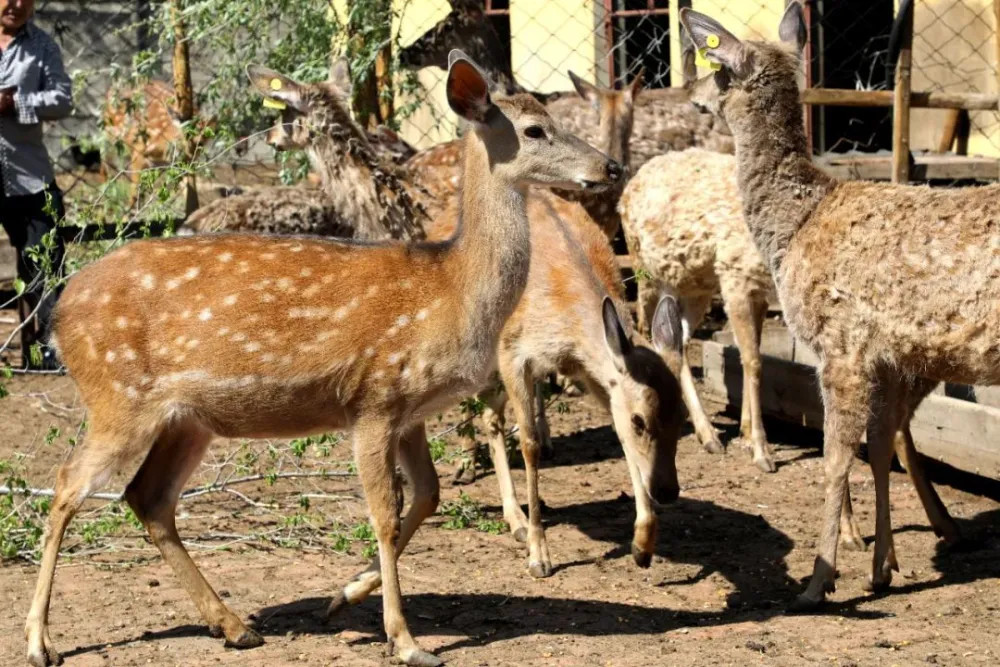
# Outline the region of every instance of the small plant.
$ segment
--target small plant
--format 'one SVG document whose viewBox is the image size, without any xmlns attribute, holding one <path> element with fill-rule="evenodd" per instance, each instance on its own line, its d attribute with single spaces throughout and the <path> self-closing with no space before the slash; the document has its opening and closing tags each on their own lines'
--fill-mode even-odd
<svg viewBox="0 0 1000 667">
<path fill-rule="evenodd" d="M 428 440 L 428 446 L 433 463 L 445 462 L 449 462 L 455 457 L 449 454 L 448 449 L 448 442 L 441 438 L 435 437 Z"/>
<path fill-rule="evenodd" d="M 461 491 L 458 500 L 443 502 L 441 510 L 442 515 L 449 517 L 442 527 L 449 530 L 458 530 L 472 527 L 479 531 L 495 535 L 504 533 L 508 525 L 503 521 L 491 516 L 483 509 L 482 505 Z"/>
<path fill-rule="evenodd" d="M 372 526 L 366 521 L 355 524 L 351 531 L 351 535 L 355 541 L 363 542 L 364 546 L 362 550 L 362 556 L 369 559 L 374 558 L 378 552 L 378 547 L 376 538 Z"/>
</svg>

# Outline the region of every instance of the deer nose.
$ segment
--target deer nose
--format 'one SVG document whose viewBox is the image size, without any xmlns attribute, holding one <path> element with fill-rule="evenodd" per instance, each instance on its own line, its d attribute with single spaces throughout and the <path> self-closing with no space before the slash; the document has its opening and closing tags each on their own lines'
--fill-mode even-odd
<svg viewBox="0 0 1000 667">
<path fill-rule="evenodd" d="M 621 180 L 624 174 L 624 170 L 621 164 L 614 160 L 608 160 L 606 167 L 606 171 L 608 179 L 613 182 L 617 182 Z"/>
</svg>

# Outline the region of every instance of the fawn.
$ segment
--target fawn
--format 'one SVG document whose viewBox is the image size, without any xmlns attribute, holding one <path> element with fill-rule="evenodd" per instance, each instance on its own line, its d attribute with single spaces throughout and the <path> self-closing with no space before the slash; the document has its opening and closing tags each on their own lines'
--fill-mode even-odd
<svg viewBox="0 0 1000 667">
<path fill-rule="evenodd" d="M 148 166 L 164 166 L 169 165 L 184 138 L 183 124 L 176 112 L 174 99 L 175 94 L 171 84 L 160 80 L 150 80 L 140 88 L 122 91 L 109 90 L 106 100 L 102 120 L 103 127 L 112 144 L 121 144 L 129 154 L 128 173 L 130 184 L 129 208 L 136 204 L 139 194 L 139 186 L 143 171 Z M 198 120 L 190 139 L 195 150 L 201 148 L 211 135 L 215 124 L 213 120 Z M 100 172 L 103 180 L 108 178 L 106 155 L 101 162 Z"/>
<path fill-rule="evenodd" d="M 450 240 L 437 243 L 353 242 L 313 238 L 228 235 L 136 241 L 88 266 L 70 280 L 56 311 L 55 340 L 91 414 L 88 436 L 59 470 L 36 593 L 26 624 L 29 661 L 37 667 L 59 662 L 47 628 L 52 580 L 64 528 L 85 498 L 130 459 L 145 458 L 124 496 L 199 609 L 212 634 L 241 649 L 263 641 L 220 600 L 183 547 L 173 521 L 178 495 L 215 434 L 232 437 L 290 437 L 348 427 L 352 430 L 356 463 L 379 544 L 379 559 L 338 593 L 330 610 L 361 601 L 382 584 L 384 625 L 390 644 L 407 665 L 439 665 L 443 661 L 419 648 L 404 619 L 396 560 L 418 527 L 438 506 L 438 481 L 424 437 L 421 420 L 482 386 L 494 371 L 499 334 L 523 292 L 529 271 L 530 241 L 525 199 L 529 184 L 600 189 L 618 183 L 622 167 L 580 140 L 561 131 L 539 103 L 528 95 L 492 100 L 489 81 L 463 53 L 453 52 L 445 89 L 450 108 L 472 126 L 466 135 L 462 225 Z M 300 101 L 300 88 L 290 80 L 274 76 L 254 82 L 263 96 L 293 106 Z M 396 508 L 398 460 L 413 483 L 414 497 L 402 523 Z"/>
<path fill-rule="evenodd" d="M 1000 294 L 996 227 L 1000 222 L 1000 186 L 946 189 L 836 180 L 813 165 L 803 128 L 797 78 L 807 32 L 802 5 L 792 0 L 778 26 L 782 44 L 740 41 L 710 17 L 684 9 L 680 18 L 695 42 L 720 69 L 697 83 L 691 99 L 725 119 L 737 143 L 737 168 L 746 224 L 775 282 L 788 325 L 797 337 L 817 350 L 822 362 L 818 370 L 825 411 L 825 503 L 819 549 L 811 581 L 791 610 L 813 610 L 834 587 L 838 541 L 848 505 L 847 480 L 855 449 L 866 430 L 876 494 L 876 536 L 869 590 L 886 589 L 897 566 L 892 536 L 888 490 L 894 438 L 910 466 L 921 464 L 908 435 L 911 413 L 939 381 L 1000 384 L 1000 321 L 996 307 Z M 914 483 L 937 534 L 956 540 L 959 532 L 918 466 Z"/>
</svg>

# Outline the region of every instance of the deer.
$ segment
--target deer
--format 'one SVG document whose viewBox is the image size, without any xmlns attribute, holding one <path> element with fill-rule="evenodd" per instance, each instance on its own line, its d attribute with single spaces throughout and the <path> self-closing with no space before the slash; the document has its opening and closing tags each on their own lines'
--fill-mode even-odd
<svg viewBox="0 0 1000 667">
<path fill-rule="evenodd" d="M 144 168 L 169 165 L 175 158 L 180 146 L 185 139 L 184 123 L 180 118 L 175 107 L 175 94 L 171 84 L 160 80 L 150 80 L 141 86 L 122 90 L 113 88 L 108 91 L 102 116 L 102 124 L 107 138 L 113 146 L 120 145 L 129 155 L 127 172 L 129 177 L 130 191 L 129 207 L 135 207 L 139 194 L 139 186 Z M 215 124 L 214 119 L 203 119 L 199 117 L 188 137 L 194 152 L 198 152 L 212 136 Z M 108 181 L 108 158 L 106 152 L 100 163 L 101 180 Z"/>
<path fill-rule="evenodd" d="M 390 160 L 383 157 L 367 133 L 354 122 L 346 103 L 352 91 L 347 59 L 340 58 L 333 63 L 328 81 L 314 84 L 294 82 L 300 94 L 293 104 L 279 102 L 281 117 L 267 132 L 266 140 L 274 149 L 284 150 L 292 146 L 306 147 L 312 169 L 320 178 L 319 192 L 297 187 L 277 187 L 218 200 L 198 210 L 184 223 L 193 232 L 221 231 L 255 231 L 269 233 L 306 233 L 374 240 L 393 238 L 417 241 L 425 237 L 423 225 L 428 219 L 427 211 L 410 190 L 402 172 Z M 253 80 L 285 80 L 285 76 L 255 65 Z M 398 136 L 385 130 L 378 135 L 393 143 L 399 142 Z"/>
<path fill-rule="evenodd" d="M 437 509 L 439 489 L 421 421 L 483 385 L 493 372 L 501 330 L 523 293 L 529 272 L 530 240 L 525 201 L 529 185 L 602 189 L 616 185 L 624 173 L 617 163 L 560 128 L 533 97 L 493 98 L 488 79 L 468 57 L 456 50 L 452 55 L 445 91 L 450 108 L 467 123 L 461 225 L 452 238 L 442 243 L 352 242 L 336 239 L 228 234 L 134 241 L 84 268 L 69 280 L 56 311 L 55 343 L 90 413 L 87 437 L 59 469 L 35 596 L 25 625 L 28 661 L 38 667 L 60 660 L 48 632 L 48 610 L 55 566 L 65 526 L 84 500 L 130 459 L 144 459 L 123 495 L 204 617 L 211 633 L 237 648 L 257 647 L 263 640 L 221 601 L 183 548 L 173 519 L 180 490 L 203 456 L 214 434 L 230 437 L 290 437 L 351 427 L 356 464 L 379 547 L 378 560 L 339 590 L 331 605 L 331 613 L 362 600 L 381 585 L 384 627 L 390 645 L 403 663 L 420 667 L 442 665 L 441 659 L 419 648 L 404 618 L 396 560 L 423 520 Z M 295 108 L 305 93 L 294 81 L 251 67 L 248 73 L 262 96 Z M 398 461 L 413 484 L 413 498 L 402 522 L 396 509 Z M 647 493 L 659 483 L 651 469 L 643 480 Z"/>
<path fill-rule="evenodd" d="M 730 153 L 734 152 L 732 138 L 727 128 L 710 114 L 701 112 L 689 103 L 687 90 L 679 88 L 662 88 L 645 91 L 635 110 L 635 128 L 631 147 L 633 166 L 636 170 L 650 159 L 665 152 L 695 147 Z M 517 90 L 524 90 L 515 83 L 510 63 L 501 58 L 505 52 L 483 9 L 482 0 L 452 0 L 449 14 L 413 42 L 399 52 L 400 67 L 413 70 L 429 67 L 446 68 L 446 56 L 450 48 L 466 49 L 487 65 L 488 71 L 496 73 L 498 79 L 509 80 Z M 592 123 L 590 101 L 565 92 L 534 93 L 567 130 L 596 146 L 598 128 Z M 684 52 L 684 69 L 686 80 L 694 78 L 694 51 L 687 47 Z"/>
<path fill-rule="evenodd" d="M 538 489 L 538 459 L 549 433 L 536 382 L 550 372 L 562 371 L 591 388 L 599 403 L 610 413 L 625 452 L 636 498 L 637 514 L 632 554 L 638 565 L 648 568 L 656 542 L 656 516 L 651 502 L 670 503 L 680 493 L 674 464 L 679 428 L 683 415 L 674 371 L 679 367 L 680 320 L 675 299 L 664 299 L 659 305 L 652 345 L 634 332 L 626 305 L 616 258 L 607 238 L 582 205 L 536 188 L 528 198 L 528 214 L 531 230 L 531 268 L 524 294 L 502 331 L 498 363 L 502 383 L 491 383 L 477 395 L 486 406 L 483 417 L 500 488 L 505 518 L 515 539 L 529 544 L 529 574 L 547 578 L 553 570 L 542 526 Z M 598 147 L 616 161 L 626 154 L 631 100 L 641 86 L 641 76 L 624 91 L 604 90 L 580 82 L 580 86 L 609 109 L 601 115 L 615 117 L 604 125 L 608 140 Z M 529 517 L 521 510 L 513 487 L 505 445 L 504 408 L 509 399 L 514 403 L 528 475 Z M 451 238 L 459 224 L 459 208 L 453 201 L 444 215 L 435 218 L 425 227 L 431 242 Z M 425 154 L 426 164 L 415 170 L 426 175 L 436 165 L 447 171 L 462 154 L 445 147 Z M 653 469 L 661 483 L 651 496 L 643 488 L 641 470 Z M 283 136 L 283 147 L 309 150 L 308 136 Z M 475 480 L 474 464 L 459 469 L 462 484 Z M 475 461 L 474 440 L 467 446 L 465 459 Z M 608 198 L 621 189 L 612 188 Z"/>
<path fill-rule="evenodd" d="M 893 543 L 889 499 L 889 470 L 898 434 L 907 439 L 912 412 L 939 381 L 994 385 L 1000 381 L 1000 322 L 994 307 L 1000 297 L 994 228 L 1000 223 L 1000 185 L 933 190 L 925 186 L 839 181 L 813 165 L 803 127 L 797 79 L 807 32 L 802 5 L 791 1 L 779 23 L 780 44 L 740 40 L 711 17 L 684 8 L 679 18 L 696 44 L 719 69 L 693 86 L 691 100 L 725 120 L 734 135 L 745 224 L 774 280 L 787 323 L 795 336 L 816 351 L 821 361 L 817 371 L 825 409 L 824 434 L 825 500 L 818 551 L 810 583 L 790 607 L 791 612 L 816 609 L 835 586 L 837 550 L 851 464 L 862 435 L 866 433 L 876 495 L 876 530 L 872 569 L 864 588 L 874 591 L 886 590 L 898 565 Z M 950 518 L 927 482 L 917 489 L 937 534 L 959 535 Z"/>
</svg>

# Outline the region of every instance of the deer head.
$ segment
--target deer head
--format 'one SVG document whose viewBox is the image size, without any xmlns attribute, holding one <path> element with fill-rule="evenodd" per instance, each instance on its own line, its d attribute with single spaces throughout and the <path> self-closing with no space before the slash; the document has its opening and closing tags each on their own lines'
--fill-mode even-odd
<svg viewBox="0 0 1000 667">
<path fill-rule="evenodd" d="M 741 41 L 712 18 L 685 8 L 681 12 L 680 19 L 696 49 L 705 54 L 705 58 L 715 65 L 713 73 L 695 82 L 691 87 L 691 101 L 699 108 L 710 112 L 723 119 L 735 132 L 761 130 L 752 126 L 754 114 L 750 113 L 753 100 L 770 108 L 769 117 L 780 119 L 779 123 L 791 122 L 801 124 L 797 82 L 801 71 L 801 52 L 808 36 L 802 5 L 796 0 L 792 0 L 788 5 L 779 25 L 780 44 L 752 41 Z"/>
<path fill-rule="evenodd" d="M 678 369 L 682 342 L 681 319 L 678 304 L 673 297 L 665 296 L 660 301 L 653 318 L 652 327 L 654 352 L 641 338 L 634 341 L 627 335 L 612 299 L 605 297 L 603 304 L 604 335 L 608 353 L 617 372 L 616 378 L 609 392 L 612 419 L 629 461 L 638 468 L 646 492 L 655 502 L 666 503 L 676 500 L 679 490 L 675 461 L 677 441 L 685 418 L 678 381 L 664 361 L 676 356 Z"/>
<path fill-rule="evenodd" d="M 583 80 L 572 71 L 567 72 L 579 96 L 590 103 L 598 114 L 599 122 L 598 136 L 601 143 L 597 147 L 608 155 L 627 167 L 630 161 L 629 145 L 632 131 L 635 103 L 644 84 L 644 67 L 631 82 L 620 91 L 596 86 Z"/>
</svg>

